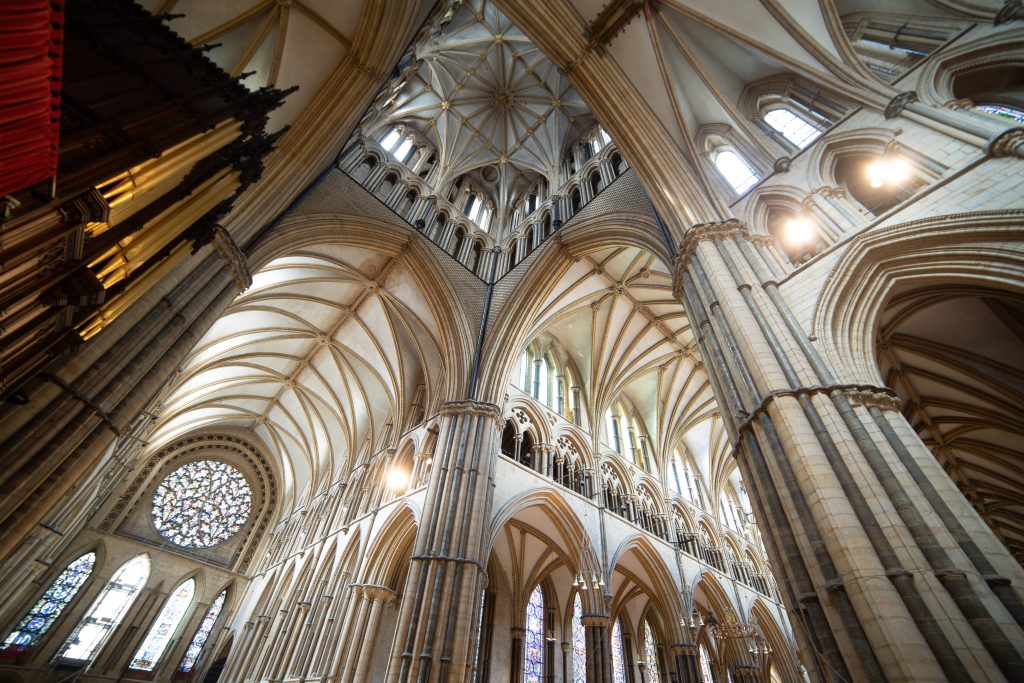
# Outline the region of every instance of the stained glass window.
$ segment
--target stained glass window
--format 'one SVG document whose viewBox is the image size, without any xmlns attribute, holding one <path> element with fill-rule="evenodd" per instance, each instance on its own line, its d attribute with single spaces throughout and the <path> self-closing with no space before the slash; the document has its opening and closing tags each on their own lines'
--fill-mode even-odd
<svg viewBox="0 0 1024 683">
<path fill-rule="evenodd" d="M 179 666 L 179 671 L 187 673 L 192 671 L 206 642 L 210 635 L 223 607 L 226 597 L 227 590 L 223 590 L 210 606 L 185 653 Z"/>
<path fill-rule="evenodd" d="M 542 590 L 538 584 L 531 595 L 526 610 L 523 645 L 524 659 L 524 683 L 540 683 L 543 679 L 543 658 L 545 637 L 544 632 L 544 602 Z"/>
<path fill-rule="evenodd" d="M 645 621 L 644 624 L 645 658 L 647 670 L 647 680 L 651 683 L 657 683 L 660 679 L 658 664 L 657 643 L 655 639 L 654 634 L 649 622 Z"/>
<path fill-rule="evenodd" d="M 52 625 L 89 577 L 95 564 L 96 554 L 91 552 L 76 559 L 57 577 L 39 600 L 6 638 L 0 650 L 21 650 L 35 645 Z"/>
<path fill-rule="evenodd" d="M 149 575 L 150 563 L 147 555 L 140 555 L 123 564 L 115 573 L 107 585 L 93 603 L 84 617 L 58 653 L 56 659 L 87 662 L 92 660 L 118 625 L 134 601 Z"/>
<path fill-rule="evenodd" d="M 626 683 L 625 660 L 622 637 L 622 632 L 620 620 L 616 620 L 613 627 L 611 641 L 612 651 L 613 683 Z"/>
<path fill-rule="evenodd" d="M 771 127 L 780 133 L 793 144 L 802 149 L 820 136 L 821 132 L 813 126 L 787 109 L 773 109 L 765 114 L 764 119 Z"/>
<path fill-rule="evenodd" d="M 486 589 L 482 591 L 481 600 L 476 638 L 476 653 L 475 660 L 476 664 L 474 667 L 473 678 L 474 683 L 477 681 L 479 672 L 482 640 L 482 635 L 484 616 L 484 612 L 486 597 Z"/>
<path fill-rule="evenodd" d="M 699 658 L 701 671 L 702 683 L 714 683 L 714 679 L 709 655 L 707 650 L 703 644 L 699 644 Z"/>
<path fill-rule="evenodd" d="M 223 462 L 208 460 L 187 463 L 167 476 L 158 487 L 153 498 L 153 516 L 154 524 L 159 533 L 177 545 L 192 548 L 208 548 L 233 536 L 244 524 L 249 516 L 252 500 L 251 490 L 243 475 L 235 468 Z"/>
<path fill-rule="evenodd" d="M 586 683 L 586 639 L 585 630 L 582 620 L 582 604 L 578 591 L 575 596 L 571 629 L 572 635 L 573 683 Z"/>
<path fill-rule="evenodd" d="M 129 665 L 129 669 L 144 671 L 152 671 L 158 663 L 168 643 L 174 635 L 176 630 L 192 601 L 195 590 L 195 579 L 189 579 L 180 584 L 170 596 Z"/>
<path fill-rule="evenodd" d="M 1007 119 L 1016 123 L 1024 123 L 1024 111 L 1001 105 L 982 104 L 975 107 L 980 111 L 1002 118 Z"/>
</svg>

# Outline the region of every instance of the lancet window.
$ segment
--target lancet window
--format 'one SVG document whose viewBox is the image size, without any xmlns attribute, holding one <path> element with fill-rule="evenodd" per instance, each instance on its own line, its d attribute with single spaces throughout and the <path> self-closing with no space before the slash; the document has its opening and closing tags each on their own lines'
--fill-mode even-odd
<svg viewBox="0 0 1024 683">
<path fill-rule="evenodd" d="M 541 683 L 544 679 L 544 655 L 545 633 L 544 600 L 541 588 L 539 584 L 533 591 L 527 604 L 524 625 L 523 647 L 524 665 L 523 669 L 524 683 Z"/>
<path fill-rule="evenodd" d="M 573 614 L 571 627 L 572 649 L 573 683 L 586 683 L 586 639 L 585 628 L 582 622 L 582 602 L 578 591 L 574 598 Z"/>
<path fill-rule="evenodd" d="M 195 580 L 190 578 L 178 586 L 168 599 L 152 627 L 131 661 L 129 668 L 133 670 L 149 672 L 154 670 L 158 664 L 168 644 L 174 636 L 192 601 L 195 591 Z"/>
<path fill-rule="evenodd" d="M 801 149 L 807 146 L 821 135 L 821 131 L 813 125 L 787 108 L 775 108 L 764 114 L 764 121 L 775 130 L 780 133 L 791 143 Z"/>
<path fill-rule="evenodd" d="M 61 574 L 53 581 L 48 589 L 6 638 L 0 650 L 21 650 L 34 646 L 53 624 L 91 575 L 97 555 L 93 552 L 89 552 L 72 561 Z"/>
<path fill-rule="evenodd" d="M 187 649 L 179 665 L 178 670 L 183 673 L 189 673 L 194 669 L 200 655 L 212 631 L 223 608 L 226 599 L 227 591 L 223 590 L 211 604 Z"/>
<path fill-rule="evenodd" d="M 709 654 L 706 648 L 703 644 L 699 644 L 698 648 L 699 654 L 699 659 L 702 681 L 704 683 L 715 683 Z"/>
<path fill-rule="evenodd" d="M 622 629 L 620 620 L 616 620 L 613 627 L 611 637 L 613 683 L 626 683 L 625 656 Z"/>
<path fill-rule="evenodd" d="M 56 656 L 57 661 L 91 662 L 120 623 L 148 578 L 150 570 L 150 562 L 147 556 L 140 555 L 125 563 L 116 571 L 107 585 L 93 603 L 76 628 L 68 638 Z"/>
<path fill-rule="evenodd" d="M 651 683 L 658 683 L 661 679 L 659 671 L 657 645 L 653 630 L 650 625 L 649 621 L 644 621 L 644 655 L 647 672 L 647 680 Z"/>
<path fill-rule="evenodd" d="M 724 149 L 716 152 L 713 157 L 714 163 L 719 173 L 729 184 L 737 194 L 742 194 L 755 185 L 760 179 L 752 167 L 738 154 L 730 149 Z"/>
</svg>

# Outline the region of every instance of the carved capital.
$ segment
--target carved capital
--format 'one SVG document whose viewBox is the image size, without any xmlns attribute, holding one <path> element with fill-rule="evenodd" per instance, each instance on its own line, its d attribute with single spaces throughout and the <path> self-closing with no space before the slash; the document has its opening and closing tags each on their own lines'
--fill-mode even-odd
<svg viewBox="0 0 1024 683">
<path fill-rule="evenodd" d="M 378 585 L 362 585 L 357 588 L 362 595 L 369 599 L 388 604 L 396 599 L 397 594 L 392 590 L 384 586 Z"/>
<path fill-rule="evenodd" d="M 245 255 L 234 241 L 230 233 L 221 226 L 217 226 L 214 236 L 213 247 L 228 267 L 240 291 L 243 292 L 253 283 Z"/>
<path fill-rule="evenodd" d="M 475 415 L 493 420 L 500 430 L 504 425 L 501 408 L 493 404 L 469 400 L 461 400 L 459 401 L 450 401 L 443 404 L 441 408 L 441 416 L 466 415 Z"/>
<path fill-rule="evenodd" d="M 990 140 L 986 150 L 989 156 L 997 158 L 1002 157 L 1024 157 L 1024 128 L 1011 128 L 999 134 Z"/>
<path fill-rule="evenodd" d="M 862 405 L 866 407 L 876 407 L 886 410 L 900 410 L 902 402 L 900 398 L 894 394 L 886 390 L 880 390 L 861 389 L 847 391 L 850 402 L 855 405 Z"/>
<path fill-rule="evenodd" d="M 750 234 L 745 223 L 737 219 L 729 219 L 721 222 L 699 224 L 691 227 L 686 234 L 674 264 L 674 291 L 678 299 L 682 297 L 682 275 L 688 266 L 690 260 L 696 252 L 701 242 L 726 237 L 742 237 L 750 240 Z"/>
<path fill-rule="evenodd" d="M 918 101 L 916 93 L 912 91 L 907 91 L 898 94 L 890 100 L 884 111 L 884 115 L 886 119 L 891 119 L 900 115 L 908 104 Z"/>
</svg>

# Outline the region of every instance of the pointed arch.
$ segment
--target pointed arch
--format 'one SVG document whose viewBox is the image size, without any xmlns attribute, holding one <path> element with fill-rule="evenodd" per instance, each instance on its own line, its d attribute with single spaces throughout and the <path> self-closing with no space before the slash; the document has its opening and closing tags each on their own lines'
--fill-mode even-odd
<svg viewBox="0 0 1024 683">
<path fill-rule="evenodd" d="M 75 629 L 66 640 L 56 657 L 58 661 L 78 662 L 91 662 L 103 648 L 137 598 L 138 594 L 149 578 L 151 563 L 148 554 L 143 553 L 128 560 L 115 571 L 110 580 L 94 601 Z"/>
</svg>

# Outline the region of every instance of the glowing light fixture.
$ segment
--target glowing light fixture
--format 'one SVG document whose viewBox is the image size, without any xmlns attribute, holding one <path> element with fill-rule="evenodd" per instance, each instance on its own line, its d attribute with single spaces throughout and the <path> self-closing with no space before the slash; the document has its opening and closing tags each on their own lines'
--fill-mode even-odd
<svg viewBox="0 0 1024 683">
<path fill-rule="evenodd" d="M 389 470 L 386 479 L 387 485 L 392 489 L 397 490 L 401 490 L 408 486 L 409 478 L 409 474 L 403 469 L 395 467 Z"/>
<path fill-rule="evenodd" d="M 815 232 L 813 224 L 810 220 L 802 216 L 795 216 L 784 223 L 785 239 L 791 246 L 799 246 L 807 244 L 813 239 Z"/>
<path fill-rule="evenodd" d="M 911 172 L 910 164 L 904 158 L 897 156 L 887 156 L 879 159 L 869 164 L 866 170 L 869 183 L 872 188 L 879 188 L 885 185 L 898 185 L 904 183 L 910 178 Z"/>
</svg>

